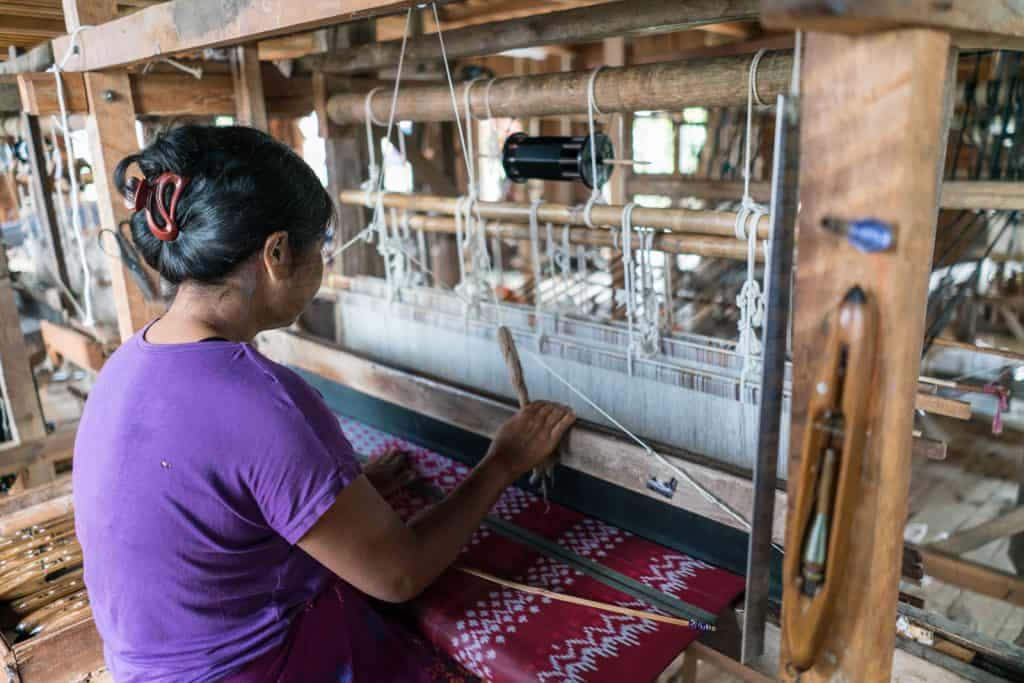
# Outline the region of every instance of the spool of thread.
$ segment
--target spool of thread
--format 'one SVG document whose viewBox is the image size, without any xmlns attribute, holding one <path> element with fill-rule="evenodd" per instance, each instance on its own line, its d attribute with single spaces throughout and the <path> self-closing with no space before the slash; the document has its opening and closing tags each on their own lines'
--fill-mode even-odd
<svg viewBox="0 0 1024 683">
<path fill-rule="evenodd" d="M 609 137 L 601 133 L 595 133 L 594 148 L 597 158 L 596 171 L 598 177 L 594 178 L 594 165 L 591 159 L 591 146 L 589 136 L 548 136 L 532 137 L 520 132 L 512 135 L 506 140 L 502 154 L 502 162 L 506 175 L 515 182 L 523 183 L 531 179 L 558 181 L 581 181 L 588 189 L 601 188 L 610 178 L 613 166 L 605 162 L 614 158 L 614 147 Z"/>
</svg>

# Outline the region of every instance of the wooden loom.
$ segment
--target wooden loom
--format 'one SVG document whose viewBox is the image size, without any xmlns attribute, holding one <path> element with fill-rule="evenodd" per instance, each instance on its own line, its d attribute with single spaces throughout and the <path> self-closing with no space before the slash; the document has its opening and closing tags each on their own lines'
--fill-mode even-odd
<svg viewBox="0 0 1024 683">
<path fill-rule="evenodd" d="M 924 439 L 911 440 L 910 418 L 914 407 L 963 415 L 963 403 L 939 397 L 918 376 L 920 318 L 938 194 L 936 189 L 948 85 L 944 80 L 950 45 L 1019 44 L 1024 31 L 1015 21 L 990 20 L 988 2 L 974 12 L 916 8 L 908 14 L 873 2 L 835 14 L 817 8 L 825 3 L 769 0 L 738 4 L 740 17 L 762 15 L 765 22 L 807 30 L 803 83 L 800 193 L 802 204 L 792 365 L 784 368 L 786 387 L 782 442 L 789 453 L 770 474 L 785 477 L 802 463 L 799 440 L 805 426 L 823 321 L 847 289 L 866 282 L 878 302 L 882 359 L 877 376 L 889 389 L 869 416 L 873 438 L 864 454 L 868 481 L 854 527 L 879 534 L 853 533 L 846 575 L 834 599 L 838 609 L 822 637 L 824 653 L 805 675 L 816 681 L 840 673 L 851 680 L 881 680 L 890 669 L 902 525 L 910 448 L 934 448 Z M 502 304 L 502 315 L 523 348 L 534 349 L 537 331 L 546 332 L 539 355 L 733 509 L 747 511 L 754 495 L 752 445 L 758 435 L 757 389 L 742 383 L 735 343 L 687 334 L 665 334 L 654 355 L 627 360 L 623 324 L 612 314 L 590 318 L 523 304 Z M 479 435 L 489 436 L 511 410 L 513 393 L 493 337 L 497 313 L 486 301 L 469 317 L 451 292 L 421 287 L 392 292 L 380 279 L 361 277 L 376 256 L 364 248 L 345 263 L 365 266 L 328 282 L 321 299 L 329 303 L 337 346 L 291 332 L 269 333 L 259 344 L 271 357 Z M 230 20 L 213 10 L 208 24 L 185 35 L 176 29 L 176 0 L 112 22 L 100 3 L 79 0 L 68 21 L 99 25 L 79 34 L 80 54 L 68 63 L 71 87 L 80 82 L 75 108 L 88 111 L 104 222 L 113 225 L 123 212 L 109 190 L 109 169 L 135 145 L 121 134 L 141 114 L 161 109 L 146 103 L 146 78 L 116 68 L 153 57 L 152 45 L 169 54 L 348 20 L 353 9 L 307 9 L 283 2 L 273 20 L 251 7 Z M 573 430 L 563 465 L 659 502 L 741 529 L 735 518 L 682 483 L 670 497 L 649 485 L 674 479 L 674 471 L 600 426 L 605 421 L 527 358 L 523 366 L 534 396 L 571 402 L 592 425 Z M 603 70 L 595 82 L 596 102 L 605 113 L 705 105 L 742 106 L 750 58 L 732 56 Z M 586 113 L 586 71 L 573 74 L 499 80 L 486 94 L 482 83 L 468 93 L 473 116 L 571 116 Z M 743 260 L 747 245 L 730 234 L 735 214 L 637 208 L 633 224 L 660 228 L 654 251 Z M 817 228 L 825 215 L 858 216 L 868 212 L 888 221 L 899 229 L 894 253 L 862 255 Z M 567 201 L 539 207 L 539 220 L 573 224 L 567 235 L 571 246 L 609 247 L 623 209 L 620 196 L 613 207 L 595 206 L 590 229 Z M 411 211 L 408 228 L 440 236 L 456 233 L 454 198 L 423 195 L 384 197 L 385 207 Z M 366 95 L 335 92 L 321 76 L 318 106 L 328 133 L 340 140 L 339 127 L 363 120 Z M 251 51 L 239 50 L 235 78 L 237 112 L 256 126 L 265 120 L 271 93 L 255 86 Z M 404 87 L 396 110 L 402 119 L 451 119 L 452 111 L 445 87 Z M 490 236 L 511 241 L 529 241 L 529 204 L 481 206 Z M 152 312 L 117 262 L 112 269 L 123 337 L 138 328 Z M 771 101 L 787 84 L 793 59 L 786 50 L 766 56 L 757 75 L 760 96 Z M 855 164 L 845 148 L 831 140 L 837 115 L 835 89 L 843 92 L 843 120 L 864 144 Z M 785 539 L 787 494 L 768 485 L 775 507 L 766 537 L 781 544 Z M 680 7 L 676 26 L 698 25 L 722 15 L 721 3 L 706 2 L 703 13 Z M 364 204 L 368 195 L 353 188 L 363 178 L 350 172 L 345 182 L 331 181 L 348 207 Z M 388 91 L 369 98 L 374 119 L 388 119 Z M 34 674 L 16 645 L 13 654 L 24 680 L 48 680 Z M 355 10 L 391 12 L 407 3 L 363 2 Z M 744 426 L 748 443 L 740 443 L 711 422 Z M 51 80 L 46 74 L 24 88 L 37 102 Z M 363 227 L 355 222 L 342 226 L 348 238 Z M 57 55 L 69 49 L 68 37 L 55 42 Z M 109 39 L 124 32 L 139 36 L 133 42 Z M 533 283 L 541 302 L 552 288 Z M 893 92 L 892 101 L 876 102 L 878 91 Z M 618 31 L 642 29 L 636 18 Z M 609 270 L 604 287 L 611 290 L 615 273 Z M 770 235 L 767 217 L 757 232 Z"/>
</svg>

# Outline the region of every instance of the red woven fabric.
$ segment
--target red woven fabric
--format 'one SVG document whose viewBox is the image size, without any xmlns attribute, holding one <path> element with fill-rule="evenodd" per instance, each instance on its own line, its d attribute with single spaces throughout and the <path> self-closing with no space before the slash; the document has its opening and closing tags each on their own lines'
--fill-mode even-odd
<svg viewBox="0 0 1024 683">
<path fill-rule="evenodd" d="M 497 683 L 536 681 L 637 683 L 654 680 L 700 632 L 595 610 L 531 595 L 450 570 L 415 602 L 418 627 L 434 645 L 479 676 Z M 630 577 L 715 615 L 743 592 L 743 578 L 553 503 L 548 506 L 540 497 L 512 487 L 502 496 L 491 513 Z M 461 563 L 505 578 L 554 591 L 645 610 L 652 608 L 577 571 L 481 527 L 462 551 Z M 447 493 L 467 474 L 467 467 L 359 423 L 342 418 L 342 426 L 357 452 L 376 454 L 395 444 L 413 453 L 415 466 L 421 478 Z M 405 490 L 391 502 L 405 519 L 430 505 L 430 501 Z"/>
</svg>

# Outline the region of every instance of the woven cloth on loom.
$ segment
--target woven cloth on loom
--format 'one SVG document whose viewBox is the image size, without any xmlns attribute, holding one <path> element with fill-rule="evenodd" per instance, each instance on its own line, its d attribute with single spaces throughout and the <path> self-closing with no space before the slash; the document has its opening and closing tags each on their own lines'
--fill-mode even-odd
<svg viewBox="0 0 1024 683">
<path fill-rule="evenodd" d="M 420 630 L 434 645 L 474 673 L 495 683 L 535 681 L 599 683 L 653 681 L 697 635 L 699 631 L 600 611 L 516 591 L 450 569 L 415 601 L 415 618 Z M 744 590 L 743 578 L 558 505 L 516 488 L 509 488 L 490 513 L 540 535 L 586 557 L 703 610 L 717 615 Z M 584 574 L 485 528 L 478 529 L 460 555 L 461 563 L 504 578 L 554 591 L 645 610 L 651 607 Z M 447 493 L 469 472 L 466 466 L 348 418 L 339 419 L 356 452 L 376 454 L 396 445 L 412 453 L 415 468 L 422 479 Z M 390 501 L 406 520 L 432 503 L 407 489 Z"/>
</svg>

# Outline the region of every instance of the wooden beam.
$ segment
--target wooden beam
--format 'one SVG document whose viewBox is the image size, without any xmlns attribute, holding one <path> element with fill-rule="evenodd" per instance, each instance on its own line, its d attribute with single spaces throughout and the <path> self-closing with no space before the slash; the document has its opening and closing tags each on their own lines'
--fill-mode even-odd
<svg viewBox="0 0 1024 683">
<path fill-rule="evenodd" d="M 1005 181 L 944 181 L 941 189 L 940 206 L 945 209 L 961 209 L 1024 210 L 1024 183 Z M 652 194 L 673 197 L 693 197 L 707 199 L 738 199 L 742 197 L 743 183 L 739 181 L 708 180 L 668 174 L 634 174 L 629 175 L 626 187 L 629 194 Z M 768 182 L 751 182 L 751 194 L 756 201 L 766 201 L 770 199 L 770 187 Z"/>
<path fill-rule="evenodd" d="M 292 332 L 275 331 L 261 334 L 258 341 L 260 350 L 275 361 L 301 368 L 353 389 L 489 438 L 493 437 L 498 427 L 515 412 L 515 407 L 435 380 L 373 362 L 332 345 Z M 670 469 L 656 463 L 642 448 L 597 430 L 578 426 L 571 431 L 561 464 L 667 504 L 675 506 L 745 531 L 733 518 L 698 494 L 688 490 L 670 501 L 647 488 L 647 480 L 653 475 L 665 481 L 675 476 Z M 752 492 L 750 480 L 709 466 L 669 456 L 673 462 L 738 510 L 749 510 Z M 785 495 L 778 491 L 773 537 L 779 541 L 784 524 Z"/>
<path fill-rule="evenodd" d="M 101 224 L 123 231 L 122 222 L 129 220 L 131 216 L 113 182 L 114 168 L 121 159 L 139 150 L 135 131 L 136 119 L 130 81 L 125 72 L 90 73 L 85 76 L 91 113 L 87 125 L 93 161 L 93 175 Z M 112 235 L 104 233 L 104 248 L 109 257 L 113 294 L 118 317 L 118 326 L 122 341 L 126 340 L 147 322 L 164 310 L 159 301 L 147 301 L 138 284 L 117 256 L 119 247 Z M 153 289 L 158 289 L 159 277 L 143 263 Z"/>
<path fill-rule="evenodd" d="M 673 0 L 626 0 L 589 7 L 572 9 L 524 18 L 478 25 L 446 31 L 444 35 L 448 59 L 494 54 L 510 50 L 541 46 L 593 42 L 612 37 L 638 33 L 649 34 L 690 29 L 717 22 L 757 18 L 758 0 L 690 0 L 684 4 Z M 304 68 L 338 74 L 356 73 L 397 66 L 402 42 L 398 40 L 339 50 L 331 53 L 304 58 L 299 62 Z M 409 38 L 405 56 L 406 63 L 438 60 L 441 56 L 436 33 Z"/>
<path fill-rule="evenodd" d="M 956 556 L 962 555 L 993 541 L 1024 532 L 1024 504 L 1008 512 L 988 521 L 967 529 L 958 531 L 951 536 L 928 545 L 927 549 L 943 552 Z"/>
<path fill-rule="evenodd" d="M 0 15 L 0 26 L 4 32 L 17 33 L 26 36 L 42 38 L 50 38 L 64 33 L 64 22 L 57 19 L 50 19 L 17 15 L 6 13 Z"/>
<path fill-rule="evenodd" d="M 187 115 L 193 116 L 236 115 L 236 106 L 231 75 L 222 73 L 206 73 L 200 80 L 182 72 L 152 72 L 147 74 L 136 73 L 129 75 L 134 108 L 137 115 L 170 117 Z M 279 75 L 269 75 L 265 69 L 262 74 L 266 108 L 270 114 L 287 114 L 304 115 L 313 110 L 310 78 L 301 76 L 286 79 Z M 59 113 L 55 79 L 52 73 L 26 73 L 18 75 L 18 85 L 21 95 L 21 108 L 28 113 L 39 116 Z M 89 113 L 88 100 L 83 74 L 65 72 L 62 76 L 66 103 L 69 113 Z"/>
<path fill-rule="evenodd" d="M 1017 50 L 1024 49 L 1024 13 L 1019 2 L 1000 0 L 976 0 L 969 2 L 922 0 L 903 0 L 899 3 L 888 0 L 858 0 L 854 2 L 836 2 L 832 0 L 761 0 L 762 25 L 771 29 L 791 30 L 795 29 L 852 34 L 906 27 L 927 27 L 950 32 L 955 45 L 964 48 L 1003 48 Z"/>
<path fill-rule="evenodd" d="M 1010 603 L 1019 607 L 1024 607 L 1024 577 L 1018 576 L 928 547 L 919 547 L 919 551 L 924 565 L 925 574 L 945 583 Z"/>
<path fill-rule="evenodd" d="M 84 370 L 97 374 L 105 362 L 107 356 L 103 344 L 84 332 L 69 326 L 56 323 L 46 320 L 40 320 L 40 327 L 43 343 L 55 366 L 59 365 L 60 359 L 64 359 Z"/>
<path fill-rule="evenodd" d="M 409 0 L 360 0 L 305 2 L 290 0 L 262 0 L 258 2 L 208 2 L 204 0 L 174 0 L 158 4 L 120 18 L 106 21 L 81 32 L 77 40 L 79 51 L 68 59 L 65 68 L 71 71 L 94 71 L 151 60 L 157 57 L 202 50 L 206 48 L 245 43 L 272 36 L 298 32 L 338 23 L 396 12 L 416 3 Z M 70 35 L 53 40 L 54 55 L 61 60 L 71 47 Z"/>
<path fill-rule="evenodd" d="M 1024 182 L 992 181 L 943 181 L 941 203 L 942 208 L 951 209 L 967 209 L 1024 210 Z"/>
<path fill-rule="evenodd" d="M 71 291 L 71 284 L 66 262 L 60 222 L 56 213 L 53 200 L 53 183 L 47 167 L 44 144 L 38 116 L 23 113 L 21 118 L 23 133 L 27 146 L 31 176 L 30 181 L 33 209 L 40 228 L 49 238 L 56 271 L 55 275 L 62 286 L 61 299 L 67 312 L 72 312 L 73 305 L 67 293 Z"/>
<path fill-rule="evenodd" d="M 876 305 L 880 330 L 867 444 L 847 552 L 845 575 L 828 579 L 840 582 L 819 656 L 809 670 L 799 674 L 790 665 L 790 640 L 783 638 L 780 677 L 786 681 L 888 680 L 891 670 L 903 534 L 909 487 L 912 422 L 924 326 L 924 312 L 934 239 L 944 116 L 945 81 L 950 44 L 948 35 L 924 30 L 907 30 L 857 37 L 810 34 L 806 37 L 801 118 L 800 221 L 797 250 L 789 472 L 799 472 L 810 397 L 814 394 L 822 340 L 829 316 L 852 286 L 862 286 Z M 821 229 L 825 215 L 876 217 L 899 226 L 899 239 L 894 251 L 865 255 Z M 803 545 L 803 528 L 787 527 L 787 548 L 794 549 Z M 788 500 L 795 501 L 798 486 L 814 486 L 791 477 Z M 787 583 L 787 594 L 801 589 Z"/>
<path fill-rule="evenodd" d="M 700 59 L 604 69 L 595 78 L 595 103 L 605 114 L 641 110 L 677 110 L 687 106 L 745 106 L 751 57 L 741 56 Z M 527 117 L 583 114 L 587 113 L 587 88 L 591 75 L 590 70 L 498 78 L 490 88 L 473 87 L 468 82 L 457 86 L 461 114 L 465 88 L 472 87 L 470 109 L 475 117 L 483 119 L 490 113 L 497 117 Z M 445 121 L 454 119 L 450 94 L 447 85 L 404 87 L 397 97 L 396 119 L 419 121 Z M 790 52 L 771 52 L 762 57 L 758 70 L 758 88 L 762 99 L 771 100 L 789 85 L 793 57 Z M 367 96 L 359 94 L 336 94 L 328 102 L 328 113 L 333 121 L 340 124 L 365 121 Z M 374 119 L 387 120 L 392 99 L 390 92 L 378 92 L 371 99 Z"/>
<path fill-rule="evenodd" d="M 668 196 L 673 198 L 692 197 L 703 199 L 741 199 L 743 194 L 743 182 L 697 178 L 667 174 L 634 174 L 627 175 L 626 190 L 629 195 L 642 194 Z M 770 183 L 765 181 L 755 181 L 750 184 L 751 196 L 755 201 L 766 202 L 770 200 Z"/>
<path fill-rule="evenodd" d="M 252 127 L 267 132 L 268 128 L 267 109 L 257 48 L 254 43 L 235 47 L 232 53 L 232 68 L 233 86 L 236 105 L 236 122 L 240 125 Z"/>
<path fill-rule="evenodd" d="M 46 434 L 45 424 L 32 370 L 25 338 L 22 331 L 13 288 L 9 275 L 5 246 L 0 241 L 0 400 L 6 400 L 19 444 L 43 438 Z M 0 456 L 0 464 L 4 458 Z"/>
<path fill-rule="evenodd" d="M 922 392 L 918 392 L 915 398 L 915 409 L 934 414 L 950 417 L 961 420 L 971 420 L 972 410 L 969 402 L 937 396 L 938 395 Z"/>
</svg>

